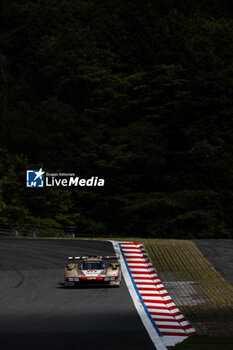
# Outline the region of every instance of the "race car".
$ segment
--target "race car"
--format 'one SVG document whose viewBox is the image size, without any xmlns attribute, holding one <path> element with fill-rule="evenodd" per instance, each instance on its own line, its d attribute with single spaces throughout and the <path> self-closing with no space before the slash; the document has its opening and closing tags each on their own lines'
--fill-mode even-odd
<svg viewBox="0 0 233 350">
<path fill-rule="evenodd" d="M 119 287 L 121 282 L 121 267 L 118 261 L 119 257 L 113 256 L 80 256 L 76 257 L 68 257 L 69 262 L 65 268 L 65 278 L 64 285 L 67 287 L 89 284 L 102 284 L 112 286 Z"/>
</svg>

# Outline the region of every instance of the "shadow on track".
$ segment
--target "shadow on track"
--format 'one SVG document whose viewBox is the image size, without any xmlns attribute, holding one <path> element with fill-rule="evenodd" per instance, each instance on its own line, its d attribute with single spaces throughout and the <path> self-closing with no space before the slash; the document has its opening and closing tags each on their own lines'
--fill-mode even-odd
<svg viewBox="0 0 233 350">
<path fill-rule="evenodd" d="M 120 287 L 118 286 L 112 286 L 100 284 L 98 285 L 91 284 L 85 285 L 69 286 L 65 286 L 64 283 L 58 283 L 56 289 L 70 290 L 77 289 L 94 289 L 92 290 L 99 289 L 116 289 Z"/>
</svg>

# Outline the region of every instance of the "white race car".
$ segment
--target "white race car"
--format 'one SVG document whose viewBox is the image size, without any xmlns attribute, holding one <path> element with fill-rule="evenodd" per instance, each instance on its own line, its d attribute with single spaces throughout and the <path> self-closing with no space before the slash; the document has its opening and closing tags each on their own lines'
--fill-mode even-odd
<svg viewBox="0 0 233 350">
<path fill-rule="evenodd" d="M 73 260 L 67 264 L 65 268 L 65 278 L 64 285 L 68 287 L 69 286 L 81 285 L 90 284 L 102 284 L 119 287 L 121 282 L 121 268 L 120 264 L 118 260 L 119 258 L 115 256 L 81 256 L 76 257 L 68 257 L 68 260 Z"/>
</svg>

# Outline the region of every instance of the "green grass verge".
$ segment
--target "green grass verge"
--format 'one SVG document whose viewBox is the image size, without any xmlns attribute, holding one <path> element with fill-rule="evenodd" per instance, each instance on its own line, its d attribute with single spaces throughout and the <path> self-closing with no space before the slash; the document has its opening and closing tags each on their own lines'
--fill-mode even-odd
<svg viewBox="0 0 233 350">
<path fill-rule="evenodd" d="M 186 340 L 181 343 L 177 344 L 174 348 L 174 349 L 179 350 L 232 350 L 233 348 L 233 336 L 193 336 L 186 339 Z"/>
</svg>

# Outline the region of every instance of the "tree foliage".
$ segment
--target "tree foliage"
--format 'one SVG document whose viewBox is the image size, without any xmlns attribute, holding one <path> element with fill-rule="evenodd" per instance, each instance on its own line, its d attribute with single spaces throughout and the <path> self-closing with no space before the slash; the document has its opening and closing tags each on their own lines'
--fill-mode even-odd
<svg viewBox="0 0 233 350">
<path fill-rule="evenodd" d="M 192 237 L 232 237 L 233 156 L 233 63 L 233 21 L 230 2 L 226 0 L 182 1 L 173 0 L 141 1 L 52 0 L 26 1 L 9 0 L 2 2 L 0 18 L 0 116 L 1 177 L 0 182 L 0 221 L 5 222 L 23 222 L 41 223 L 50 222 L 56 225 L 76 224 L 82 232 L 127 234 L 132 235 Z M 105 189 L 40 190 L 42 191 L 25 190 L 25 169 L 42 167 L 48 171 L 74 172 L 82 177 L 97 176 L 106 178 Z"/>
</svg>

